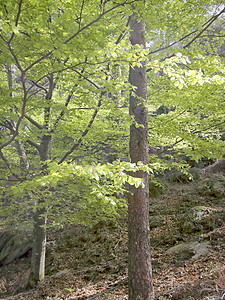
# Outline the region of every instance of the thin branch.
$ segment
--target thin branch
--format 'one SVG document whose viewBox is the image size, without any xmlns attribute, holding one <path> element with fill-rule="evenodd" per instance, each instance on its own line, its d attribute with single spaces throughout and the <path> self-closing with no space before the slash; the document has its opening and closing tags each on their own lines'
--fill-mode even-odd
<svg viewBox="0 0 225 300">
<path fill-rule="evenodd" d="M 15 54 L 14 53 L 12 48 L 10 44 L 9 47 L 9 48 L 17 63 L 17 65 L 21 73 L 21 80 L 24 93 L 23 102 L 22 106 L 21 113 L 20 117 L 18 119 L 17 123 L 16 123 L 14 132 L 11 138 L 5 143 L 0 146 L 0 150 L 7 146 L 13 142 L 17 136 L 19 131 L 19 127 L 25 115 L 25 112 L 27 100 L 27 92 L 25 82 L 25 74 Z M 10 86 L 10 82 L 9 84 L 9 88 L 11 88 Z"/>
<path fill-rule="evenodd" d="M 31 123 L 36 127 L 41 130 L 43 129 L 43 126 L 41 125 L 33 119 L 25 114 L 25 116 L 24 117 Z"/>
<path fill-rule="evenodd" d="M 137 0 L 132 0 L 134 1 L 120 3 L 111 8 L 106 11 L 102 13 L 95 19 L 80 29 L 73 35 L 65 41 L 64 40 L 63 44 L 67 44 L 68 43 L 83 31 L 90 27 L 92 25 L 99 21 L 103 16 L 115 9 L 126 4 L 131 4 L 135 2 Z M 25 73 L 33 67 L 38 63 L 50 56 L 53 52 L 54 51 L 50 51 L 35 61 L 27 67 L 24 71 Z"/>
<path fill-rule="evenodd" d="M 40 151 L 40 146 L 36 143 L 30 140 L 25 141 L 30 144 L 30 145 L 34 147 L 39 151 Z"/>
<path fill-rule="evenodd" d="M 74 69 L 71 69 L 77 73 L 77 74 L 81 75 L 79 76 L 83 78 L 90 83 L 98 89 L 99 89 L 101 88 L 92 81 L 85 76 L 81 73 L 78 71 Z"/>
<path fill-rule="evenodd" d="M 157 53 L 161 51 L 165 50 L 172 47 L 173 46 L 179 43 L 190 36 L 197 32 L 197 30 L 196 30 L 192 32 L 179 39 L 179 40 L 172 43 L 167 46 L 160 48 L 157 49 L 153 51 L 148 53 L 148 55 Z"/>
<path fill-rule="evenodd" d="M 11 173 L 15 178 L 19 179 L 19 176 L 11 170 L 11 167 L 9 162 L 0 149 L 0 156 L 3 160 L 5 163 L 5 164 Z"/>
<path fill-rule="evenodd" d="M 49 51 L 49 52 L 38 59 L 28 66 L 24 71 L 25 73 L 37 64 L 48 57 L 53 53 L 53 51 Z"/>
<path fill-rule="evenodd" d="M 65 113 L 63 109 L 60 114 L 57 118 L 53 126 L 54 130 L 55 129 L 59 122 L 61 120 Z M 67 108 L 73 95 L 73 89 L 70 94 L 68 96 L 66 100 L 65 107 Z M 74 88 L 76 85 L 73 87 Z"/>
<path fill-rule="evenodd" d="M 101 95 L 100 100 L 98 102 L 97 108 L 95 110 L 86 128 L 79 139 L 78 142 L 73 145 L 70 149 L 63 157 L 59 162 L 58 164 L 61 164 L 81 143 L 83 140 L 83 139 L 88 133 L 95 119 L 100 108 L 102 104 L 102 98 L 105 93 L 102 92 Z"/>
<path fill-rule="evenodd" d="M 48 106 L 44 108 L 44 123 L 43 128 L 49 129 L 50 117 L 51 108 L 50 105 L 53 93 L 55 86 L 53 74 L 52 72 L 48 78 L 49 80 L 49 86 L 48 93 L 46 95 L 45 99 L 47 100 Z"/>
<path fill-rule="evenodd" d="M 215 16 L 211 17 L 208 21 L 204 23 L 202 27 L 204 27 L 192 40 L 182 47 L 182 49 L 186 49 L 187 48 L 207 30 L 215 21 L 219 16 L 225 12 L 225 7 L 222 11 Z M 179 40 L 173 43 L 168 46 L 158 49 L 149 53 L 150 54 L 156 53 L 169 48 L 185 39 L 193 34 L 197 32 L 197 30 L 196 30 L 192 32 L 183 37 Z M 172 54 L 168 56 L 161 60 L 160 60 L 161 62 L 165 60 L 166 59 L 173 57 L 175 54 L 176 53 L 172 53 Z M 150 68 L 145 71 L 148 72 L 152 69 Z"/>
<path fill-rule="evenodd" d="M 29 92 L 34 86 L 38 87 L 38 88 L 43 90 L 47 93 L 48 92 L 47 89 L 40 85 L 36 82 L 33 80 L 30 81 L 34 84 L 27 90 L 28 92 L 29 94 Z"/>
<path fill-rule="evenodd" d="M 117 46 L 119 44 L 121 40 L 125 37 L 126 30 L 125 30 L 122 32 L 121 33 L 118 38 L 116 42 L 115 43 Z M 131 19 L 131 16 L 129 16 L 126 26 L 127 28 L 129 24 Z"/>
<path fill-rule="evenodd" d="M 72 89 L 71 92 L 68 96 L 66 101 L 65 106 L 67 108 L 69 104 L 71 99 L 72 99 L 73 93 L 74 88 L 78 86 L 79 85 L 75 84 Z M 63 109 L 60 114 L 57 118 L 53 126 L 54 130 L 55 129 L 57 125 L 62 118 L 65 113 Z M 81 78 L 81 74 L 82 75 L 84 71 L 84 66 L 83 68 L 80 76 Z M 86 64 L 88 58 L 86 56 L 85 61 Z"/>
<path fill-rule="evenodd" d="M 183 49 L 187 48 L 188 47 L 198 38 L 202 35 L 202 33 L 206 31 L 216 19 L 218 19 L 219 16 L 225 12 L 225 7 L 220 13 L 213 17 L 212 17 L 210 22 L 208 22 L 207 26 L 204 27 L 190 42 L 183 47 Z"/>
<path fill-rule="evenodd" d="M 86 0 L 83 0 L 82 3 L 80 12 L 79 21 L 79 29 L 80 31 L 82 17 L 83 8 L 84 6 L 84 1 Z"/>
<path fill-rule="evenodd" d="M 66 44 L 73 39 L 84 30 L 88 28 L 92 25 L 98 21 L 105 15 L 115 9 L 126 4 L 131 4 L 137 0 L 135 0 L 127 3 L 126 2 L 126 1 L 122 3 L 120 3 L 109 9 L 99 15 L 96 19 L 92 21 L 88 24 L 80 29 L 73 35 L 64 42 L 64 44 Z"/>
<path fill-rule="evenodd" d="M 21 13 L 22 1 L 24 0 L 20 0 L 19 4 L 18 11 L 15 24 L 15 27 L 17 27 L 19 20 L 19 18 Z M 15 35 L 15 33 L 13 32 L 10 39 L 8 43 L 10 44 L 12 41 Z"/>
<path fill-rule="evenodd" d="M 0 33 L 0 37 L 7 45 L 8 43 L 8 42 Z M 4 45 L 4 44 L 3 43 L 3 45 Z"/>
</svg>

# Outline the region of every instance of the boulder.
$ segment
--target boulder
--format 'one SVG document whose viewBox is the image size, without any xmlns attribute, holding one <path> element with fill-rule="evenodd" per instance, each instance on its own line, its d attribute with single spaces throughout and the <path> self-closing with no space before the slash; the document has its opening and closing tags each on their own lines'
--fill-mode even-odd
<svg viewBox="0 0 225 300">
<path fill-rule="evenodd" d="M 26 254 L 32 247 L 32 240 L 30 235 L 29 234 L 19 233 L 18 232 L 14 233 L 10 231 L 5 231 L 0 234 L 0 266 L 9 264 L 14 260 Z"/>
<path fill-rule="evenodd" d="M 205 178 L 198 183 L 197 185 L 197 189 L 198 193 L 204 196 L 213 196 L 217 198 L 221 198 L 225 196 L 225 176 L 217 174 L 215 174 L 208 178 Z"/>
<path fill-rule="evenodd" d="M 179 244 L 170 248 L 165 252 L 168 254 L 174 254 L 178 260 L 182 260 L 183 261 L 191 259 L 196 259 L 203 255 L 206 255 L 208 252 L 209 242 L 197 243 L 199 242 L 192 242 L 188 243 L 185 243 Z"/>
<path fill-rule="evenodd" d="M 169 182 L 174 183 L 181 183 L 186 184 L 190 182 L 191 180 L 192 182 L 192 177 L 188 172 L 184 173 L 180 171 L 176 171 L 178 170 L 174 171 L 171 171 L 167 176 L 167 180 L 168 178 Z"/>
<path fill-rule="evenodd" d="M 192 233 L 199 231 L 208 231 L 213 229 L 218 226 L 220 226 L 223 222 L 223 211 L 219 209 L 214 209 L 209 207 L 201 206 L 195 206 L 197 207 L 190 208 L 180 220 L 179 223 L 180 229 L 182 232 L 187 234 Z"/>
<path fill-rule="evenodd" d="M 203 173 L 202 169 L 195 167 L 193 167 L 189 169 L 188 172 L 192 177 L 192 179 L 193 181 L 198 180 L 202 177 Z"/>
</svg>

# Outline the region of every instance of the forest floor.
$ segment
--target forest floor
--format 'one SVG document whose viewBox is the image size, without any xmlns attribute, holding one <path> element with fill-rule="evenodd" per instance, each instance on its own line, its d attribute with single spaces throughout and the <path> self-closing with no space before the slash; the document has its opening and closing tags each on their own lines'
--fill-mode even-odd
<svg viewBox="0 0 225 300">
<path fill-rule="evenodd" d="M 115 299 L 119 300 L 128 299 L 127 260 L 127 233 L 126 218 L 118 221 L 117 225 L 110 222 L 100 222 L 92 228 L 88 228 L 80 226 L 72 226 L 50 232 L 48 236 L 46 267 L 46 279 L 34 289 L 27 291 L 23 291 L 29 272 L 30 253 L 8 265 L 0 267 L 0 299 L 16 300 L 61 299 L 67 300 L 78 299 Z M 189 208 L 197 206 L 206 206 L 215 211 L 224 211 L 224 198 L 217 201 L 212 197 L 202 197 L 195 190 L 195 183 L 168 185 L 165 193 L 151 200 L 150 207 L 150 216 L 153 221 L 151 232 L 152 258 L 155 299 L 161 300 L 166 299 L 192 299 L 225 300 L 225 239 L 224 214 L 214 214 L 208 223 L 204 223 L 202 227 L 185 232 L 181 227 L 181 221 Z M 183 252 L 180 256 L 175 253 L 167 253 L 168 249 L 175 245 L 192 242 L 205 243 L 208 251 L 198 256 Z"/>
</svg>

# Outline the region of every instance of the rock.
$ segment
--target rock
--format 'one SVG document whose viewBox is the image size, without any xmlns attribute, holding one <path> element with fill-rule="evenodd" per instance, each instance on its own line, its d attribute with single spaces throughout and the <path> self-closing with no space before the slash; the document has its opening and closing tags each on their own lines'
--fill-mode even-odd
<svg viewBox="0 0 225 300">
<path fill-rule="evenodd" d="M 165 252 L 168 254 L 174 254 L 178 260 L 183 260 L 183 261 L 191 259 L 196 259 L 203 255 L 206 255 L 208 252 L 208 246 L 210 245 L 209 242 L 197 243 L 199 242 L 193 242 L 189 243 L 184 243 L 174 246 L 170 248 Z"/>
<path fill-rule="evenodd" d="M 60 271 L 53 275 L 53 277 L 56 277 L 57 278 L 68 273 L 70 271 L 67 269 L 63 269 L 65 270 Z"/>
<path fill-rule="evenodd" d="M 198 180 L 200 179 L 203 173 L 203 171 L 199 168 L 195 167 L 193 167 L 188 170 L 184 172 L 183 172 L 176 170 L 170 171 L 170 173 L 168 175 L 168 180 L 172 183 L 181 183 L 186 184 L 193 181 Z"/>
<path fill-rule="evenodd" d="M 26 234 L 22 233 L 13 233 L 9 231 L 6 231 L 0 234 L 0 265 L 5 265 L 9 264 L 14 260 L 24 255 L 31 249 L 32 245 L 32 241 L 30 236 Z"/>
<path fill-rule="evenodd" d="M 216 175 L 212 175 L 210 178 L 206 178 L 200 181 L 197 185 L 197 189 L 198 193 L 204 196 L 213 196 L 217 198 L 221 198 L 225 196 L 225 177 L 222 175 L 214 174 Z"/>
<path fill-rule="evenodd" d="M 220 219 L 220 210 L 213 209 L 209 207 L 201 206 L 195 206 L 197 207 L 190 208 L 180 220 L 179 223 L 180 228 L 183 233 L 193 233 L 197 231 L 211 230 L 211 229 L 215 228 Z"/>
</svg>

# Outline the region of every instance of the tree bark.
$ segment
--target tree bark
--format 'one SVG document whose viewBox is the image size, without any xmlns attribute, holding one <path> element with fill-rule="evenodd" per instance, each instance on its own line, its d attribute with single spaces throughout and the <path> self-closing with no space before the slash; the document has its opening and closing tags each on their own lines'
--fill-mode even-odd
<svg viewBox="0 0 225 300">
<path fill-rule="evenodd" d="M 150 247 L 149 207 L 149 181 L 148 174 L 142 171 L 139 171 L 132 175 L 136 177 L 143 178 L 145 186 L 136 188 L 134 186 L 130 186 L 129 204 L 128 213 L 129 256 L 128 268 L 129 280 L 129 300 L 150 300 L 154 299 Z M 148 110 L 145 104 L 147 97 L 147 80 L 145 63 L 143 63 L 141 67 L 130 67 L 129 76 L 129 82 L 135 87 L 135 91 L 131 92 L 129 113 L 140 126 L 131 125 L 130 130 L 130 156 L 132 164 L 140 161 L 147 165 L 149 161 L 148 152 Z M 137 17 L 134 13 L 130 22 L 131 31 L 130 40 L 132 45 L 138 44 L 145 47 L 145 37 L 144 39 L 145 24 L 144 20 L 137 22 Z"/>
<path fill-rule="evenodd" d="M 47 220 L 45 216 L 45 207 L 41 208 L 39 208 L 40 207 L 43 200 L 39 199 L 38 201 L 38 208 L 34 215 L 33 241 L 32 249 L 31 264 L 30 272 L 28 281 L 27 285 L 27 289 L 33 288 L 38 282 L 43 280 L 45 276 L 45 266 L 46 244 L 46 230 L 45 226 Z"/>
<path fill-rule="evenodd" d="M 46 212 L 45 199 L 43 196 L 39 196 L 37 203 L 37 209 L 34 215 L 33 241 L 30 273 L 27 284 L 26 288 L 28 289 L 32 288 L 38 284 L 38 282 L 44 280 L 45 274 L 45 267 L 46 245 L 46 225 L 47 221 Z M 45 163 L 49 158 L 50 149 L 52 138 L 51 134 L 49 133 L 42 135 L 41 139 L 40 144 L 37 149 L 38 149 L 41 162 Z M 49 131 L 50 105 L 46 107 L 44 113 L 44 124 L 43 128 Z M 49 91 L 46 97 L 47 100 L 51 100 L 54 87 L 53 76 L 50 76 L 49 83 Z M 46 165 L 43 164 L 42 168 L 45 169 Z"/>
</svg>

